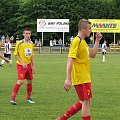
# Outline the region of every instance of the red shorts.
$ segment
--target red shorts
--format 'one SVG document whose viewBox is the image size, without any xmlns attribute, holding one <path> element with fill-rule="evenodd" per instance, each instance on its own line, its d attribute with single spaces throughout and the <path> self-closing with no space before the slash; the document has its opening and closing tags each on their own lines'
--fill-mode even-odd
<svg viewBox="0 0 120 120">
<path fill-rule="evenodd" d="M 24 69 L 22 65 L 17 64 L 17 68 L 18 76 L 18 80 L 23 80 L 27 79 L 28 80 L 32 80 L 33 78 L 33 76 L 31 64 L 28 64 L 26 69 Z"/>
<path fill-rule="evenodd" d="M 92 92 L 91 87 L 91 83 L 83 83 L 85 84 L 74 85 L 75 88 L 78 96 L 81 101 L 91 98 L 92 98 Z"/>
</svg>

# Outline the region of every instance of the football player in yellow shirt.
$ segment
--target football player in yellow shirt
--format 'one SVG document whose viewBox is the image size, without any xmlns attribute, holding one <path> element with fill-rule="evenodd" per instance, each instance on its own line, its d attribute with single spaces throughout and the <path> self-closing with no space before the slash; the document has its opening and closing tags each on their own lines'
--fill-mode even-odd
<svg viewBox="0 0 120 120">
<path fill-rule="evenodd" d="M 32 89 L 32 84 L 33 74 L 35 69 L 34 64 L 34 57 L 33 44 L 30 38 L 31 36 L 31 30 L 29 28 L 25 28 L 23 32 L 24 39 L 17 42 L 16 45 L 15 49 L 14 54 L 17 60 L 17 66 L 18 80 L 14 87 L 11 98 L 11 101 L 10 101 L 12 105 L 16 105 L 17 104 L 15 98 L 16 100 L 16 96 L 19 90 L 21 85 L 22 85 L 25 80 L 26 79 L 27 79 L 26 92 L 27 90 L 26 102 L 30 103 L 34 103 L 36 102 L 32 101 L 31 97 Z"/>
<path fill-rule="evenodd" d="M 91 28 L 91 22 L 87 21 L 89 20 L 81 19 L 78 24 L 78 33 L 76 37 L 75 37 L 70 46 L 70 48 L 68 56 L 66 72 L 66 79 L 64 85 L 65 90 L 67 91 L 71 88 L 71 84 L 73 84 L 75 88 L 77 94 L 79 98 L 79 101 L 77 102 L 67 110 L 65 114 L 55 120 L 66 120 L 70 117 L 75 114 L 80 110 L 82 110 L 82 120 L 91 120 L 90 111 L 90 100 L 92 97 L 92 92 L 90 74 L 90 57 L 94 58 L 96 56 L 98 49 L 100 40 L 102 39 L 102 35 L 100 32 L 96 33 L 96 39 L 95 44 L 93 48 L 89 48 L 85 40 L 85 37 L 89 37 L 92 31 Z"/>
</svg>

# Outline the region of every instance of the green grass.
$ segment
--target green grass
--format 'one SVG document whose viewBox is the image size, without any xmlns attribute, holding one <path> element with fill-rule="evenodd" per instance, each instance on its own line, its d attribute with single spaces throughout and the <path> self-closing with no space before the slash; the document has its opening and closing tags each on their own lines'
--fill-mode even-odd
<svg viewBox="0 0 120 120">
<path fill-rule="evenodd" d="M 6 63 L 3 68 L 0 68 L 0 120 L 53 120 L 64 113 L 72 104 L 78 100 L 77 96 L 73 87 L 71 89 L 67 94 L 63 88 L 63 86 L 66 75 L 65 76 L 66 66 L 66 62 L 67 56 L 66 54 L 62 54 L 58 55 L 54 54 L 56 55 L 35 55 L 35 60 L 36 72 L 34 76 L 33 85 L 33 90 L 32 99 L 37 103 L 33 104 L 29 104 L 25 102 L 26 92 L 25 88 L 25 84 L 22 85 L 20 89 L 19 93 L 17 96 L 17 101 L 18 105 L 17 106 L 13 106 L 9 103 L 11 96 L 11 94 L 13 87 L 17 80 L 16 68 L 14 56 L 13 59 L 13 67 L 8 67 Z M 91 59 L 91 75 L 93 87 L 93 95 L 91 109 L 92 120 L 120 120 L 120 113 L 119 115 L 120 107 L 120 73 L 119 75 L 120 69 L 120 55 L 118 54 L 115 55 L 111 54 L 112 55 L 107 55 L 107 61 L 106 63 L 102 63 L 102 57 L 101 55 L 97 55 L 96 59 Z M 81 118 L 81 112 L 78 112 L 77 114 L 73 116 L 70 120 L 80 120 Z"/>
</svg>

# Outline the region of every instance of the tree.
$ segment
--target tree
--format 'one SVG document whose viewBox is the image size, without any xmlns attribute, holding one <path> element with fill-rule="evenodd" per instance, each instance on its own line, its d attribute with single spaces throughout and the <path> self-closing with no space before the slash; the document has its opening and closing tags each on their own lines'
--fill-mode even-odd
<svg viewBox="0 0 120 120">
<path fill-rule="evenodd" d="M 9 0 L 1 0 L 0 7 L 0 17 L 1 15 L 0 20 L 1 21 L 0 28 L 0 32 L 1 36 L 3 34 L 14 34 L 15 28 L 16 28 L 16 24 L 15 23 L 14 24 L 12 20 L 14 17 L 14 15 L 17 11 L 19 7 L 19 1 L 17 0 L 11 0 L 13 1 Z"/>
<path fill-rule="evenodd" d="M 119 0 L 110 1 L 104 0 L 105 1 L 99 0 L 75 0 L 77 1 L 71 0 L 11 0 L 1 0 L 0 7 L 0 14 L 1 18 L 0 19 L 1 22 L 0 27 L 0 34 L 21 34 L 23 30 L 24 27 L 30 27 L 33 33 L 33 36 L 38 37 L 39 37 L 39 34 L 37 32 L 37 19 L 70 19 L 70 32 L 65 34 L 66 39 L 66 41 L 69 36 L 75 36 L 77 33 L 77 24 L 79 20 L 79 19 L 83 18 L 88 19 L 96 19 L 94 18 L 101 19 L 101 18 L 108 19 L 118 19 L 120 18 L 120 14 L 119 12 L 120 10 L 119 5 Z M 44 35 L 44 39 L 47 40 L 50 38 L 58 38 L 62 37 L 62 34 L 60 33 L 48 33 Z"/>
</svg>

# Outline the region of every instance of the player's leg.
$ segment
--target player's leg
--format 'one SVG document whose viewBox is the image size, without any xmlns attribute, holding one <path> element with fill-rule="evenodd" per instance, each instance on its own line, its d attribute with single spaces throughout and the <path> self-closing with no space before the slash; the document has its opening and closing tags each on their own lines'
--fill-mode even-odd
<svg viewBox="0 0 120 120">
<path fill-rule="evenodd" d="M 2 59 L 0 67 L 1 66 L 2 67 L 5 61 L 6 60 Z"/>
<path fill-rule="evenodd" d="M 36 103 L 31 99 L 32 89 L 32 83 L 33 75 L 31 65 L 29 63 L 27 73 L 27 82 L 28 82 L 26 86 L 26 94 L 27 92 L 26 97 L 26 102 L 32 103 Z"/>
<path fill-rule="evenodd" d="M 90 115 L 90 98 L 92 98 L 92 92 L 91 87 L 91 83 L 84 83 L 86 84 L 76 85 L 75 88 L 79 98 L 82 102 L 82 120 L 91 120 Z"/>
<path fill-rule="evenodd" d="M 82 109 L 82 105 L 81 101 L 77 102 L 66 111 L 66 113 L 59 118 L 55 119 L 58 120 L 66 120 L 70 117 L 77 113 L 78 111 Z M 82 100 L 81 96 L 82 98 L 82 95 L 81 93 L 83 93 L 79 91 L 81 91 L 81 87 L 80 86 L 82 85 L 77 85 L 73 86 L 75 87 L 77 94 L 80 100 L 81 100 Z"/>
<path fill-rule="evenodd" d="M 105 50 L 104 55 L 105 56 L 104 60 L 106 63 L 106 52 Z"/>
<path fill-rule="evenodd" d="M 90 115 L 90 99 L 86 99 L 88 100 L 83 100 L 82 103 L 82 120 L 91 120 Z"/>
<path fill-rule="evenodd" d="M 36 103 L 31 99 L 32 89 L 32 81 L 31 80 L 27 80 L 28 82 L 26 86 L 26 94 L 27 92 L 26 97 L 26 102 L 31 103 Z"/>
<path fill-rule="evenodd" d="M 6 60 L 2 59 L 1 64 L 0 66 L 3 67 L 3 65 L 5 61 Z M 6 54 L 4 52 L 4 56 L 6 59 Z"/>
<path fill-rule="evenodd" d="M 105 55 L 103 55 L 103 62 L 105 62 Z"/>
<path fill-rule="evenodd" d="M 18 94 L 20 87 L 23 83 L 25 79 L 25 75 L 26 69 L 23 68 L 22 65 L 17 65 L 18 79 L 17 83 L 15 84 L 13 90 L 11 98 L 11 104 L 16 105 L 16 100 L 15 102 L 16 96 Z"/>
<path fill-rule="evenodd" d="M 103 62 L 105 62 L 105 52 L 102 53 L 103 57 Z"/>
<path fill-rule="evenodd" d="M 9 62 L 10 60 L 10 65 L 12 65 L 12 60 L 10 58 Z"/>
<path fill-rule="evenodd" d="M 12 66 L 12 63 L 11 54 L 9 54 L 9 66 Z"/>
<path fill-rule="evenodd" d="M 66 120 L 75 114 L 80 110 L 81 110 L 82 106 L 81 101 L 77 102 L 68 109 L 65 114 L 61 116 L 62 117 L 55 119 L 58 120 Z"/>
<path fill-rule="evenodd" d="M 20 87 L 23 83 L 25 81 L 22 80 L 18 80 L 16 84 L 14 86 L 11 98 L 11 104 L 16 105 L 17 104 L 15 100 L 16 98 L 17 93 L 18 94 Z"/>
<path fill-rule="evenodd" d="M 32 81 L 31 80 L 27 80 L 28 82 L 26 86 L 26 93 L 27 91 L 26 99 L 30 99 L 32 92 Z"/>
</svg>

